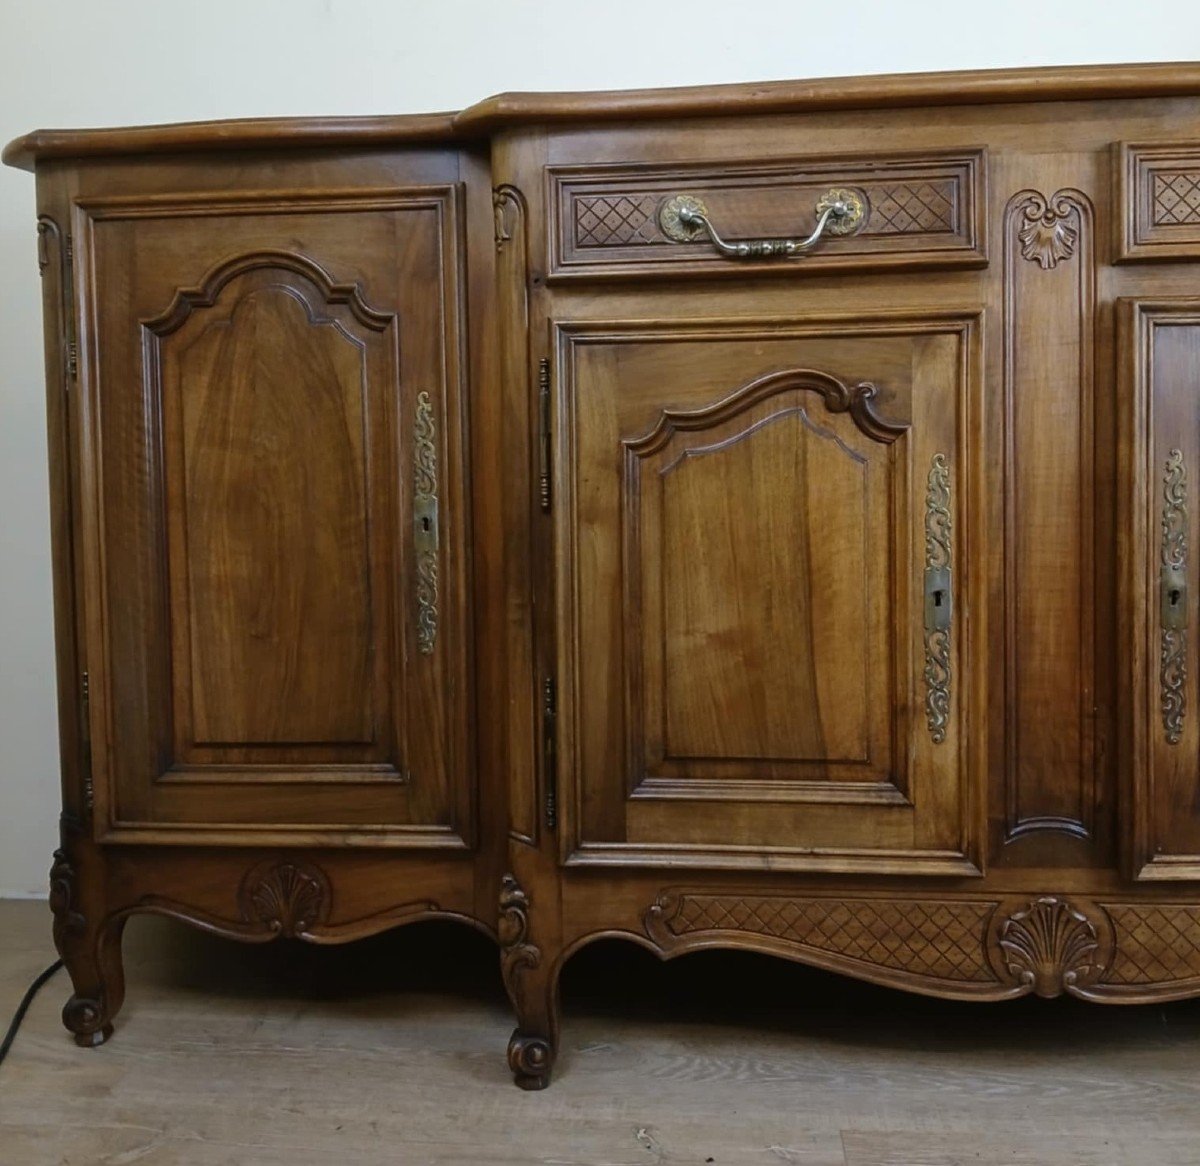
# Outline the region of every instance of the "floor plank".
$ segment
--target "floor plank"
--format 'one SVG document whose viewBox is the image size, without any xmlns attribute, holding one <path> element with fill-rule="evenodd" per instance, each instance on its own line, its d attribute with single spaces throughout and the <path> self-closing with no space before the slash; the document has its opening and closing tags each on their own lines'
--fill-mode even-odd
<svg viewBox="0 0 1200 1166">
<path fill-rule="evenodd" d="M 910 997 L 743 953 L 706 953 L 662 965 L 637 948 L 605 943 L 583 951 L 564 973 L 566 1012 L 561 1069 L 548 1092 L 525 1095 L 511 1085 L 502 1054 L 512 1022 L 490 943 L 467 929 L 425 924 L 344 948 L 233 945 L 159 919 L 136 919 L 126 935 L 129 996 L 113 1042 L 98 1050 L 77 1050 L 58 1022 L 68 983 L 61 973 L 40 994 L 0 1075 L 0 1161 L 6 1166 L 125 1166 L 366 1166 L 372 1164 L 603 1166 L 710 1162 L 717 1166 L 1192 1166 L 1200 1157 L 1200 1003 L 1121 1009 L 1029 1000 L 1003 1005 L 950 1004 Z M 29 980 L 53 958 L 45 904 L 0 901 L 0 1013 L 6 1021 Z"/>
<path fill-rule="evenodd" d="M 1197 1152 L 1195 1137 L 1159 1136 L 1152 1144 L 1114 1132 L 1107 1136 L 1063 1135 L 1048 1130 L 1014 1131 L 992 1130 L 952 1134 L 903 1131 L 849 1132 L 844 1135 L 845 1166 L 1112 1166 L 1117 1163 L 1152 1163 L 1156 1166 L 1196 1166 Z"/>
</svg>

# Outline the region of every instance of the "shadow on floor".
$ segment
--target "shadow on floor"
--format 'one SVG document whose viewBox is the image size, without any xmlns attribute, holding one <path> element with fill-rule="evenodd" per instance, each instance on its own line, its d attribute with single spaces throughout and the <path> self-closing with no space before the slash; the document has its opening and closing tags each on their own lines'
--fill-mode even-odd
<svg viewBox="0 0 1200 1166">
<path fill-rule="evenodd" d="M 568 964 L 561 979 L 565 1018 L 616 1017 L 635 1022 L 727 1026 L 815 1036 L 844 1045 L 953 1050 L 968 1041 L 974 1050 L 1052 1051 L 1069 1045 L 1076 1054 L 1120 1045 L 1148 1047 L 1200 1037 L 1200 1000 L 1153 1006 L 1097 1006 L 1066 998 L 1050 1001 L 1031 998 L 997 1004 L 942 1001 L 879 987 L 770 957 L 743 952 L 700 952 L 664 964 L 636 945 L 605 940 L 584 948 Z M 250 999 L 358 1000 L 377 995 L 456 997 L 507 1012 L 494 943 L 460 924 L 433 922 L 417 924 L 345 946 L 321 947 L 286 941 L 254 947 L 223 940 L 162 919 L 135 918 L 125 940 L 132 996 L 139 980 L 166 988 Z"/>
</svg>

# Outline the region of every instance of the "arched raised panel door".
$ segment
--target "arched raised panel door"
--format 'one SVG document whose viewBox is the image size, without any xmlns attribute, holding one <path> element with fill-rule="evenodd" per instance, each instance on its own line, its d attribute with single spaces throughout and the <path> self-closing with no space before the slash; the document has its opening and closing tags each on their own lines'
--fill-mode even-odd
<svg viewBox="0 0 1200 1166">
<path fill-rule="evenodd" d="M 94 529 L 103 531 L 104 554 L 85 556 L 98 603 L 89 613 L 89 703 L 98 820 L 106 837 L 156 840 L 247 837 L 306 841 L 356 831 L 378 844 L 463 847 L 469 841 L 472 801 L 463 496 L 457 197 L 453 186 L 399 195 L 306 199 L 294 214 L 246 200 L 88 204 L 82 226 L 92 275 L 84 290 L 98 333 L 94 366 L 80 370 L 92 428 Z"/>
<path fill-rule="evenodd" d="M 559 656 L 558 749 L 565 859 L 572 864 L 654 864 L 970 874 L 978 869 L 976 740 L 982 686 L 971 668 L 979 626 L 972 618 L 979 450 L 975 320 L 958 318 L 769 325 L 559 325 L 556 478 Z"/>
<path fill-rule="evenodd" d="M 395 383 L 396 319 L 325 302 L 317 273 L 295 257 L 262 255 L 234 262 L 219 273 L 211 307 L 197 308 L 187 298 L 165 318 L 145 325 L 150 395 L 161 402 L 168 531 L 168 571 L 172 587 L 172 686 L 177 776 L 212 762 L 240 763 L 253 758 L 334 761 L 373 752 L 381 763 L 398 753 L 375 726 L 390 726 L 387 662 L 372 650 L 372 624 L 382 623 L 385 636 L 391 613 L 375 601 L 390 546 L 373 565 L 369 547 L 371 502 L 382 511 L 383 493 L 368 482 L 370 406 L 391 405 L 367 399 L 369 386 Z"/>
<path fill-rule="evenodd" d="M 1126 839 L 1134 877 L 1150 880 L 1195 880 L 1200 878 L 1200 728 L 1197 721 L 1197 677 L 1200 666 L 1197 575 L 1200 519 L 1196 490 L 1200 480 L 1200 298 L 1125 300 L 1119 304 L 1125 384 L 1121 397 L 1124 409 L 1121 553 L 1126 658 L 1123 741 L 1134 801 Z"/>
<path fill-rule="evenodd" d="M 688 414 L 665 413 L 646 439 L 626 442 L 623 579 L 629 624 L 644 629 L 638 643 L 630 647 L 632 740 L 643 747 L 631 759 L 635 794 L 671 789 L 688 790 L 750 781 L 835 780 L 885 785 L 899 795 L 888 712 L 897 688 L 895 628 L 876 599 L 908 584 L 906 576 L 891 577 L 896 561 L 886 523 L 894 450 L 871 450 L 867 436 L 826 416 L 824 393 L 846 391 L 840 383 L 806 370 L 768 376 L 710 409 Z M 813 622 L 810 596 L 825 596 L 822 619 Z M 883 438 L 890 444 L 905 431 L 899 428 Z"/>
</svg>

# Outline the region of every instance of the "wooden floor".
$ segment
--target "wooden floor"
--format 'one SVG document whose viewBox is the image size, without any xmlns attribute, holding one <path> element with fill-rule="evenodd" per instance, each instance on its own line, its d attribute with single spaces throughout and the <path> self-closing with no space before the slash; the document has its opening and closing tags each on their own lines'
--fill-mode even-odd
<svg viewBox="0 0 1200 1166">
<path fill-rule="evenodd" d="M 1031 1000 L 1005 1005 L 953 1005 L 891 993 L 765 958 L 713 952 L 661 965 L 638 949 L 610 943 L 582 951 L 564 974 L 565 1028 L 560 1072 L 544 1094 L 523 1094 L 511 1086 L 503 1055 L 511 1023 L 490 943 L 462 928 L 425 924 L 342 949 L 232 945 L 157 919 L 137 919 L 127 931 L 128 998 L 113 1041 L 99 1050 L 77 1050 L 57 1020 L 68 990 L 63 972 L 42 989 L 0 1074 L 0 1162 L 7 1166 L 170 1164 L 189 1166 L 540 1163 L 558 1166 L 675 1163 L 835 1166 L 1196 1166 L 1200 1161 L 1200 1003 L 1123 1009 Z M 5 1024 L 29 980 L 52 959 L 47 908 L 39 903 L 0 902 L 0 1008 Z M 728 1001 L 741 994 L 755 1002 L 739 1009 Z"/>
</svg>

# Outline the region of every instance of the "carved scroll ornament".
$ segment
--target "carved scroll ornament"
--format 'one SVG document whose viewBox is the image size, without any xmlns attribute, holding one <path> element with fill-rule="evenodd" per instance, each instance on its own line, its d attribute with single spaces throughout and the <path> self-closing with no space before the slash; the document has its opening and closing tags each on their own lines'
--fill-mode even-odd
<svg viewBox="0 0 1200 1166">
<path fill-rule="evenodd" d="M 951 557 L 952 518 L 949 467 L 944 454 L 938 453 L 933 456 L 927 484 L 925 522 L 925 665 L 924 676 L 926 687 L 925 710 L 928 730 L 934 743 L 939 745 L 945 741 L 949 719 L 951 695 L 951 622 L 952 618 Z"/>
<path fill-rule="evenodd" d="M 413 514 L 416 561 L 417 644 L 420 654 L 429 655 L 434 651 L 438 629 L 439 547 L 437 458 L 435 440 L 436 434 L 433 409 L 429 392 L 418 393 L 415 415 L 413 444 L 414 474 Z"/>
<path fill-rule="evenodd" d="M 515 976 L 521 969 L 537 967 L 541 959 L 539 947 L 527 941 L 529 926 L 528 918 L 529 899 L 513 874 L 504 874 L 502 881 L 499 902 L 499 923 L 498 934 L 501 950 L 501 964 L 502 976 L 511 996 L 515 999 Z"/>
<path fill-rule="evenodd" d="M 1182 737 L 1186 708 L 1187 657 L 1187 491 L 1186 469 L 1182 452 L 1172 448 L 1165 464 L 1162 487 L 1160 594 L 1161 651 L 1160 656 L 1160 705 L 1165 736 L 1168 744 L 1177 745 Z"/>
</svg>

